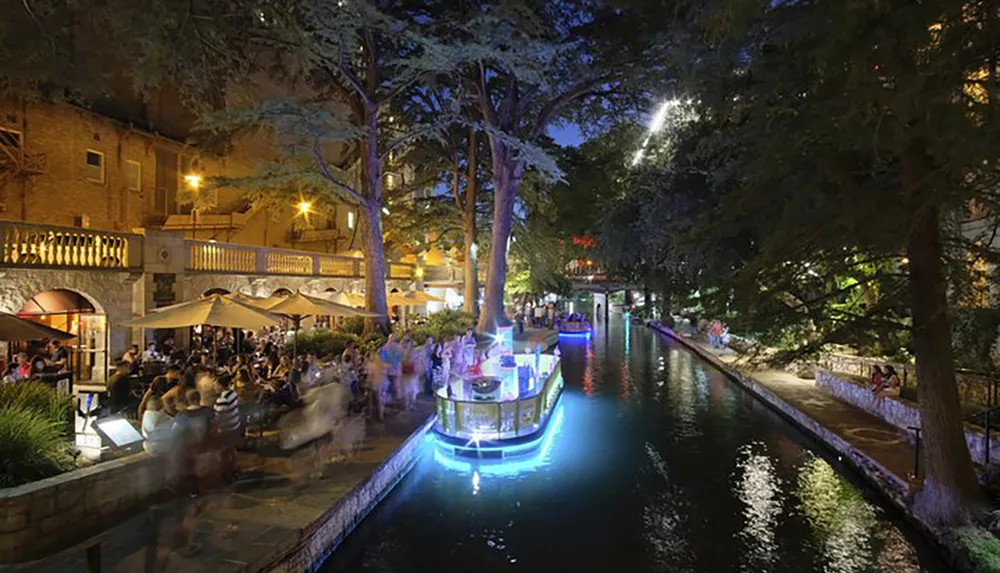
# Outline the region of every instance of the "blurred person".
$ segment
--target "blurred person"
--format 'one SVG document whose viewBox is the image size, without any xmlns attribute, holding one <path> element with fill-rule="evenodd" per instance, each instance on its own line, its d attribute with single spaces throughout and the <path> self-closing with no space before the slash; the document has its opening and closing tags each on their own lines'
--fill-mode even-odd
<svg viewBox="0 0 1000 573">
<path fill-rule="evenodd" d="M 222 460 L 222 470 L 224 476 L 231 476 L 235 468 L 236 457 L 235 450 L 242 442 L 243 432 L 240 413 L 240 403 L 238 394 L 233 388 L 232 378 L 224 374 L 216 380 L 218 396 L 213 406 L 215 427 Z"/>
<path fill-rule="evenodd" d="M 141 360 L 141 355 L 140 350 L 138 344 L 133 344 L 122 356 L 121 361 L 131 365 L 133 364 L 137 365 Z"/>
<path fill-rule="evenodd" d="M 380 421 L 384 421 L 384 412 L 386 395 L 391 383 L 388 377 L 388 369 L 378 353 L 373 353 L 369 359 L 367 365 L 367 378 L 366 380 L 369 398 L 369 406 L 371 415 Z"/>
<path fill-rule="evenodd" d="M 126 408 L 131 400 L 131 379 L 129 371 L 129 365 L 125 363 L 119 363 L 116 367 L 115 372 L 106 380 L 106 388 L 108 396 L 108 411 L 112 414 L 117 413 Z"/>
<path fill-rule="evenodd" d="M 415 406 L 417 394 L 419 393 L 419 378 L 418 373 L 421 363 L 418 352 L 413 349 L 412 341 L 406 339 L 403 343 L 402 347 L 404 352 L 400 370 L 399 385 L 399 394 L 403 401 L 403 408 L 407 410 L 412 410 Z"/>
<path fill-rule="evenodd" d="M 173 418 L 162 410 L 160 397 L 152 396 L 148 402 L 141 421 L 141 432 L 144 439 L 143 448 L 146 452 L 152 455 L 163 455 L 169 453 L 172 443 L 172 432 Z"/>
<path fill-rule="evenodd" d="M 163 403 L 163 398 L 174 390 L 177 386 L 183 382 L 180 365 L 172 364 L 167 367 L 165 374 L 154 378 L 144 394 L 140 402 L 137 414 L 140 419 L 145 411 L 146 405 L 150 397 L 155 395 L 161 398 L 161 404 L 168 414 L 173 415 L 177 413 L 171 409 L 166 407 Z M 176 391 L 171 397 L 177 395 Z"/>
</svg>

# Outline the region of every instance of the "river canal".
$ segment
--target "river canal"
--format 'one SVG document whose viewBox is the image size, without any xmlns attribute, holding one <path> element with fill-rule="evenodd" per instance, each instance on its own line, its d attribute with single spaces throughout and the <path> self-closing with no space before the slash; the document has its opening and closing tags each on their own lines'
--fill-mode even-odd
<svg viewBox="0 0 1000 573">
<path fill-rule="evenodd" d="M 322 566 L 324 572 L 359 571 L 395 573 L 526 571 L 549 572 L 781 572 L 878 573 L 942 572 L 950 570 L 915 532 L 901 523 L 883 502 L 809 438 L 683 348 L 643 327 L 617 321 L 606 332 L 600 323 L 593 339 L 564 340 L 561 345 L 566 391 L 537 454 L 513 462 L 476 464 L 438 454 L 428 438 L 427 452 L 415 468 Z"/>
</svg>

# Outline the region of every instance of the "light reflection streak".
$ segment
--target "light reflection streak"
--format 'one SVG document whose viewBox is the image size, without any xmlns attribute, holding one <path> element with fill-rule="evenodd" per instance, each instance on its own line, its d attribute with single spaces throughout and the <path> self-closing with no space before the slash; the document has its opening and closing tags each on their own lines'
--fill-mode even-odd
<svg viewBox="0 0 1000 573">
<path fill-rule="evenodd" d="M 796 492 L 801 502 L 801 508 L 813 529 L 814 536 L 821 542 L 826 559 L 825 570 L 830 573 L 853 573 L 867 570 L 873 558 L 871 536 L 877 523 L 873 508 L 861 497 L 860 493 L 844 481 L 826 461 L 812 456 L 800 469 Z"/>
<path fill-rule="evenodd" d="M 753 562 L 748 564 L 748 570 L 760 570 L 761 563 L 771 564 L 778 553 L 775 530 L 782 512 L 781 483 L 776 474 L 774 463 L 768 456 L 754 453 L 754 445 L 763 448 L 763 444 L 754 444 L 741 447 L 737 464 L 738 479 L 735 494 L 745 505 L 743 512 L 745 523 L 740 534 L 748 551 L 743 555 Z"/>
</svg>

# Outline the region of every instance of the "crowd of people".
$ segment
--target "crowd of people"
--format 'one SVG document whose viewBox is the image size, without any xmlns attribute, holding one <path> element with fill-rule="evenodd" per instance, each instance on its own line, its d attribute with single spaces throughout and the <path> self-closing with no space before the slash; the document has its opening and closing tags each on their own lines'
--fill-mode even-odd
<svg viewBox="0 0 1000 573">
<path fill-rule="evenodd" d="M 242 441 L 249 419 L 263 426 L 273 423 L 276 427 L 283 415 L 293 411 L 307 411 L 322 387 L 338 384 L 344 392 L 322 393 L 326 396 L 343 396 L 347 413 L 384 421 L 389 405 L 401 410 L 414 408 L 418 394 L 445 386 L 451 377 L 475 367 L 476 340 L 471 330 L 439 342 L 430 337 L 421 345 L 406 337 L 390 336 L 381 347 L 366 354 L 352 341 L 338 355 L 320 356 L 308 351 L 296 356 L 289 352 L 282 334 L 272 329 L 237 333 L 207 329 L 193 335 L 189 352 L 176 349 L 171 338 L 148 344 L 143 352 L 136 344 L 127 350 L 108 382 L 108 401 L 110 412 L 138 418 L 148 453 L 174 457 L 173 465 L 188 475 L 197 475 L 198 460 L 206 456 L 229 461 Z M 137 375 L 150 372 L 159 372 L 153 377 Z"/>
<path fill-rule="evenodd" d="M 4 382 L 13 382 L 31 379 L 41 379 L 51 381 L 56 381 L 70 376 L 70 350 L 57 339 L 44 343 L 31 350 L 17 352 L 9 363 L 0 364 L 0 369 L 3 373 L 2 377 Z"/>
</svg>

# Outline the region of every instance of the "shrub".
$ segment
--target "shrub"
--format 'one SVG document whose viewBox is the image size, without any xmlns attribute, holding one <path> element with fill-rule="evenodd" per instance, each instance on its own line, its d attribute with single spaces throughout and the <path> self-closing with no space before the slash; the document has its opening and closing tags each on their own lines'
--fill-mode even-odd
<svg viewBox="0 0 1000 573">
<path fill-rule="evenodd" d="M 53 476 L 68 470 L 75 466 L 70 451 L 70 444 L 65 438 L 58 424 L 54 423 L 46 413 L 21 405 L 8 405 L 0 409 L 0 487 L 11 487 Z"/>
<path fill-rule="evenodd" d="M 475 319 L 471 313 L 458 310 L 442 310 L 429 316 L 425 324 L 412 330 L 407 334 L 418 344 L 423 344 L 428 336 L 433 336 L 437 341 L 463 334 L 474 326 Z"/>
<path fill-rule="evenodd" d="M 312 352 L 320 358 L 333 355 L 338 356 L 343 352 L 348 341 L 358 342 L 359 337 L 352 333 L 322 329 L 315 329 L 310 332 L 299 332 L 296 338 L 295 348 L 300 355 Z M 290 341 L 286 346 L 286 350 L 290 352 L 294 349 Z"/>
<path fill-rule="evenodd" d="M 20 381 L 0 385 L 0 408 L 20 406 L 38 413 L 48 419 L 62 433 L 66 435 L 70 434 L 72 429 L 72 401 L 70 397 L 61 395 L 54 389 L 48 385 L 39 381 Z"/>
<path fill-rule="evenodd" d="M 347 317 L 342 323 L 337 330 L 341 332 L 348 333 L 360 336 L 364 333 L 365 323 L 365 319 L 362 317 Z"/>
</svg>

